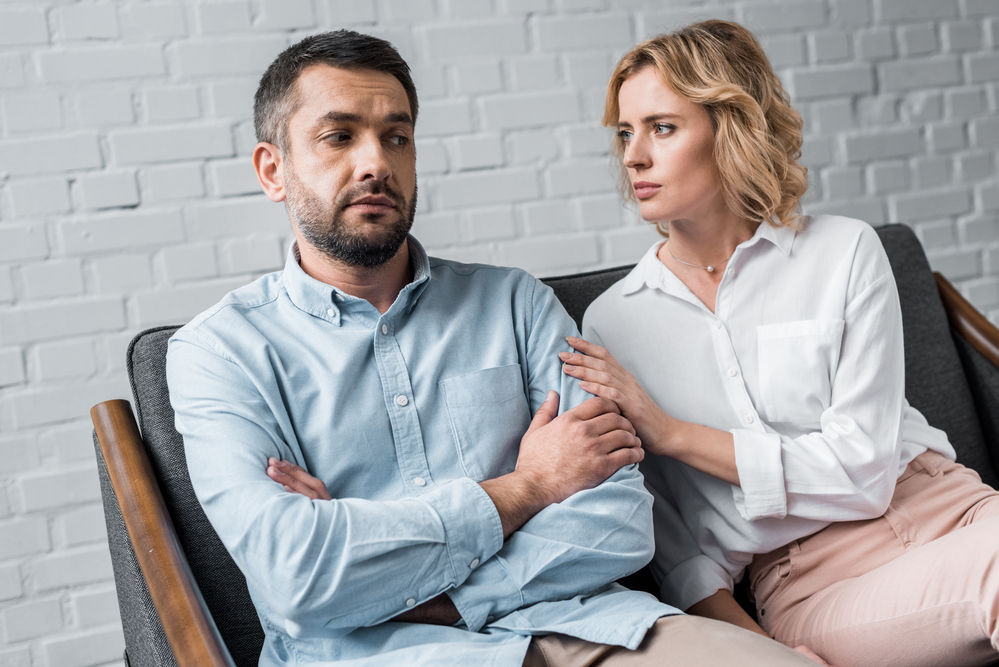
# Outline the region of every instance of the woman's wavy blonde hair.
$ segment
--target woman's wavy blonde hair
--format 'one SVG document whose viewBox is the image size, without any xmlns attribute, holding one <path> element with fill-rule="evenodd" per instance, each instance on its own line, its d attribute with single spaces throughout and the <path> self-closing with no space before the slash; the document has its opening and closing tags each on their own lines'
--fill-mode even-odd
<svg viewBox="0 0 999 667">
<path fill-rule="evenodd" d="M 783 226 L 795 223 L 800 199 L 807 189 L 807 169 L 798 163 L 802 140 L 802 123 L 759 43 L 747 29 L 735 23 L 718 20 L 706 20 L 640 43 L 621 59 L 612 75 L 608 87 L 603 125 L 614 128 L 620 120 L 619 93 L 624 81 L 647 67 L 654 67 L 665 84 L 682 97 L 706 109 L 715 128 L 714 155 L 721 177 L 724 196 L 730 209 L 748 220 Z M 623 159 L 624 147 L 620 140 L 615 140 L 613 152 L 622 162 L 620 188 L 626 200 L 634 201 L 634 194 Z M 668 236 L 668 228 L 658 223 L 657 228 L 662 235 Z"/>
</svg>

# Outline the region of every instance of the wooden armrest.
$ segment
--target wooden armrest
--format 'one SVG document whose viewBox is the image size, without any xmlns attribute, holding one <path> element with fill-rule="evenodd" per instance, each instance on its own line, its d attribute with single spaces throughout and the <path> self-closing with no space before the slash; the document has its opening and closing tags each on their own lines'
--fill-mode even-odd
<svg viewBox="0 0 999 667">
<path fill-rule="evenodd" d="M 967 341 L 993 365 L 999 367 L 999 330 L 964 298 L 949 281 L 938 272 L 934 272 L 934 277 L 937 283 L 940 295 L 951 326 L 959 332 Z"/>
<path fill-rule="evenodd" d="M 179 667 L 236 667 L 212 619 L 191 572 L 157 483 L 129 404 L 123 400 L 111 400 L 92 407 L 91 414 L 112 485 L 139 564 Z"/>
</svg>

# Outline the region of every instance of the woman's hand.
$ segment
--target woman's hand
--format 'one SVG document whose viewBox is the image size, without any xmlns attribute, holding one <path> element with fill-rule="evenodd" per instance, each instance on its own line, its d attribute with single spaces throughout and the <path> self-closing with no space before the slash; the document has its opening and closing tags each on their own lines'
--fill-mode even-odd
<svg viewBox="0 0 999 667">
<path fill-rule="evenodd" d="M 331 500 L 331 496 L 328 491 L 326 485 L 319 479 L 311 475 L 302 468 L 287 461 L 270 457 L 268 461 L 266 473 L 271 479 L 281 484 L 286 491 L 297 493 L 313 499 Z"/>
<path fill-rule="evenodd" d="M 566 374 L 580 380 L 580 386 L 587 392 L 614 401 L 623 414 L 633 425 L 646 450 L 654 454 L 668 454 L 662 446 L 671 418 L 653 401 L 634 377 L 618 363 L 616 359 L 603 347 L 575 337 L 568 337 L 567 341 L 578 353 L 563 352 L 559 355 L 564 364 L 563 369 Z"/>
</svg>

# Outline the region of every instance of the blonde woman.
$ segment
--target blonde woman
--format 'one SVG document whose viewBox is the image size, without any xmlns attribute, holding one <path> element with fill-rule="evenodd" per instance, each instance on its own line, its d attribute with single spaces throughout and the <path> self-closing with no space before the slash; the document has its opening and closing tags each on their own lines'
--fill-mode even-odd
<svg viewBox="0 0 999 667">
<path fill-rule="evenodd" d="M 876 233 L 864 222 L 836 216 L 801 217 L 795 213 L 806 186 L 806 171 L 798 162 L 802 125 L 756 39 L 739 24 L 709 20 L 639 44 L 619 62 L 609 84 L 604 123 L 615 129 L 628 197 L 663 236 L 630 273 L 589 306 L 580 339 L 569 340 L 578 353 L 562 355 L 566 371 L 592 393 L 613 399 L 634 425 L 648 454 L 641 466 L 654 499 L 657 550 L 652 566 L 664 599 L 692 613 L 725 620 L 762 633 L 837 666 L 983 664 L 996 660 L 999 643 L 999 495 L 958 463 L 945 434 L 931 426 L 904 398 L 901 316 L 893 276 Z M 732 587 L 748 575 L 763 629 L 733 601 Z"/>
</svg>

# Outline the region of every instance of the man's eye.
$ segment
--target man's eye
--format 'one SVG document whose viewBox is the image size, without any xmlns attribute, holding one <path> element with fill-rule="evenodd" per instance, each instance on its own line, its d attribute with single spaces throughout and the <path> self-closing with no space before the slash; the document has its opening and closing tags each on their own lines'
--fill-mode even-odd
<svg viewBox="0 0 999 667">
<path fill-rule="evenodd" d="M 327 141 L 334 143 L 342 143 L 347 141 L 350 139 L 350 135 L 346 133 L 338 132 L 326 136 Z"/>
<path fill-rule="evenodd" d="M 404 135 L 397 135 L 389 138 L 390 143 L 400 147 L 409 144 L 409 138 Z"/>
</svg>

